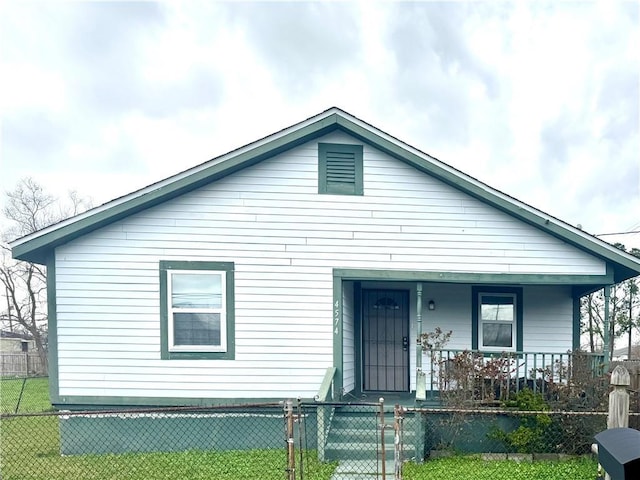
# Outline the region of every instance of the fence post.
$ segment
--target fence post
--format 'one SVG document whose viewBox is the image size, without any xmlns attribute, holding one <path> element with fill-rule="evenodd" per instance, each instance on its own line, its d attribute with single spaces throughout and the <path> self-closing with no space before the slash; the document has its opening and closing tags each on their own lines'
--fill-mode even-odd
<svg viewBox="0 0 640 480">
<path fill-rule="evenodd" d="M 630 384 L 630 374 L 626 368 L 619 365 L 613 369 L 610 382 L 613 388 L 609 395 L 609 408 L 607 422 L 607 428 L 615 428 L 628 427 L 629 417 L 629 394 L 627 390 Z"/>
<path fill-rule="evenodd" d="M 609 406 L 607 420 L 607 429 L 628 427 L 629 415 L 629 394 L 627 390 L 630 384 L 630 375 L 628 371 L 625 367 L 618 365 L 613 370 L 611 374 L 610 384 L 613 386 L 613 390 L 609 393 Z M 605 472 L 605 480 L 611 480 L 609 474 Z M 600 472 L 602 467 L 598 464 L 598 471 Z M 597 452 L 597 446 L 591 449 Z"/>
<path fill-rule="evenodd" d="M 316 406 L 317 418 L 317 428 L 318 436 L 317 443 L 318 459 L 321 461 L 325 461 L 326 430 L 326 417 L 325 410 L 327 407 L 321 404 Z"/>
<path fill-rule="evenodd" d="M 304 477 L 304 450 L 303 445 L 306 444 L 306 425 L 304 422 L 304 415 L 302 409 L 302 403 L 300 398 L 298 398 L 297 403 L 297 412 L 296 417 L 293 421 L 297 421 L 298 425 L 299 449 L 299 470 L 300 478 L 303 479 Z"/>
<path fill-rule="evenodd" d="M 286 425 L 287 460 L 287 480 L 295 480 L 295 460 L 294 435 L 293 404 L 291 400 L 286 400 L 284 408 L 285 411 Z"/>
<path fill-rule="evenodd" d="M 384 433 L 385 429 L 384 406 L 384 398 L 381 397 L 379 400 L 380 406 L 380 442 L 381 448 L 380 452 L 381 462 L 381 467 L 382 479 L 386 480 L 386 458 L 385 437 Z"/>
<path fill-rule="evenodd" d="M 403 430 L 403 408 L 397 403 L 394 408 L 394 431 L 395 435 L 394 440 L 394 480 L 402 480 L 402 464 L 403 460 L 402 456 L 403 450 L 403 442 L 402 438 Z"/>
</svg>

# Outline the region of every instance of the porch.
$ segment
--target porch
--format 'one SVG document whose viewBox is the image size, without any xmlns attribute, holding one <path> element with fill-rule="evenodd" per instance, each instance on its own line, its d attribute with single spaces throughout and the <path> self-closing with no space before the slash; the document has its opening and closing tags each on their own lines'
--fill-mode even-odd
<svg viewBox="0 0 640 480">
<path fill-rule="evenodd" d="M 576 398 L 585 397 L 589 394 L 586 390 L 592 381 L 598 381 L 606 371 L 605 355 L 582 352 L 555 353 L 551 352 L 484 352 L 476 350 L 444 349 L 427 349 L 423 369 L 416 374 L 424 379 L 417 384 L 424 384 L 424 395 L 420 388 L 416 393 L 416 399 L 440 404 L 444 403 L 475 406 L 497 406 L 508 401 L 522 390 L 526 389 L 542 394 L 545 399 L 552 400 L 563 391 L 575 390 Z"/>
<path fill-rule="evenodd" d="M 607 370 L 607 344 L 603 354 L 578 354 L 580 343 L 580 297 L 593 289 L 592 277 L 479 274 L 350 270 L 334 269 L 333 364 L 337 371 L 334 383 L 337 401 L 377 401 L 379 397 L 402 396 L 400 403 L 406 405 L 406 396 L 418 401 L 439 400 L 444 396 L 457 395 L 462 402 L 497 403 L 526 388 L 544 393 L 551 387 L 571 386 L 579 370 L 582 376 L 597 377 Z M 445 341 L 433 341 L 433 332 L 448 332 Z"/>
</svg>

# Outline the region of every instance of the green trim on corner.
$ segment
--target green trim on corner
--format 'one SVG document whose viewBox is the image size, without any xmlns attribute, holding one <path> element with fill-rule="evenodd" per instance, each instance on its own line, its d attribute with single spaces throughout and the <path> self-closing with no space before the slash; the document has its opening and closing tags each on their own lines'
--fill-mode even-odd
<svg viewBox="0 0 640 480">
<path fill-rule="evenodd" d="M 354 394 L 360 396 L 362 392 L 362 343 L 362 287 L 361 282 L 357 281 L 354 284 L 354 334 L 355 374 L 355 383 Z"/>
<path fill-rule="evenodd" d="M 363 180 L 363 145 L 328 143 L 318 143 L 318 193 L 323 194 L 348 195 L 364 195 Z M 340 183 L 329 184 L 328 179 L 328 158 L 330 153 L 336 153 L 345 155 L 352 155 L 354 163 L 354 183 L 352 184 L 346 182 Z"/>
<path fill-rule="evenodd" d="M 160 335 L 161 359 L 165 360 L 186 359 L 195 360 L 204 359 L 233 360 L 235 356 L 235 315 L 234 262 L 186 261 L 169 261 L 161 260 L 159 264 L 160 286 Z M 168 338 L 167 285 L 167 270 L 203 270 L 226 271 L 226 322 L 227 348 L 225 352 L 171 352 L 168 347 Z"/>
<path fill-rule="evenodd" d="M 516 344 L 515 349 L 518 353 L 523 351 L 523 289 L 519 287 L 487 286 L 472 286 L 472 338 L 472 350 L 482 350 L 479 346 L 479 314 L 478 297 L 480 293 L 504 293 L 516 295 Z"/>
<path fill-rule="evenodd" d="M 574 295 L 573 300 L 573 312 L 572 335 L 572 349 L 577 351 L 580 347 L 581 326 L 580 297 Z"/>
<path fill-rule="evenodd" d="M 498 284 L 541 285 L 572 285 L 581 284 L 590 285 L 600 283 L 604 284 L 613 280 L 611 275 L 562 275 L 540 274 L 511 274 L 477 273 L 434 271 L 414 271 L 355 269 L 334 269 L 334 274 L 346 280 L 378 280 L 401 281 L 411 281 L 455 283 Z"/>
<path fill-rule="evenodd" d="M 334 273 L 333 278 L 332 331 L 333 331 L 333 365 L 336 369 L 336 373 L 334 379 L 334 386 L 337 397 L 335 400 L 341 400 L 343 388 L 343 330 L 342 307 L 342 279 Z"/>
<path fill-rule="evenodd" d="M 58 352 L 57 325 L 57 308 L 56 285 L 55 250 L 53 250 L 46 259 L 46 279 L 47 301 L 47 331 L 48 353 L 48 370 L 50 399 L 51 403 L 56 403 L 59 399 L 59 375 Z"/>
</svg>

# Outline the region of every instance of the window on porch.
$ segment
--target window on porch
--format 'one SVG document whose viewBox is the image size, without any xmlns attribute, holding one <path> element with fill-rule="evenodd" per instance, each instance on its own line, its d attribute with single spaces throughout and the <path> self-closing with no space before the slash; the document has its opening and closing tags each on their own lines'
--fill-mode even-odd
<svg viewBox="0 0 640 480">
<path fill-rule="evenodd" d="M 523 351 L 523 316 L 522 287 L 473 287 L 472 292 L 472 349 L 491 352 L 514 351 Z"/>
</svg>

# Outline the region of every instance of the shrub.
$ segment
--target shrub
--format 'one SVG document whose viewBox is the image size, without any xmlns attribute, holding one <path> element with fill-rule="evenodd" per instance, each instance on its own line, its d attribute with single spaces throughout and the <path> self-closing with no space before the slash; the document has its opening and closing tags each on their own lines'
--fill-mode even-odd
<svg viewBox="0 0 640 480">
<path fill-rule="evenodd" d="M 547 452 L 554 450 L 549 439 L 549 430 L 552 424 L 552 419 L 548 414 L 523 415 L 520 421 L 520 425 L 514 430 L 509 432 L 496 428 L 489 433 L 489 438 L 503 442 L 508 449 L 520 453 Z M 535 393 L 529 389 L 524 389 L 514 395 L 514 397 L 503 403 L 506 408 L 514 408 L 520 411 L 549 411 L 549 406 L 541 394 Z"/>
</svg>

